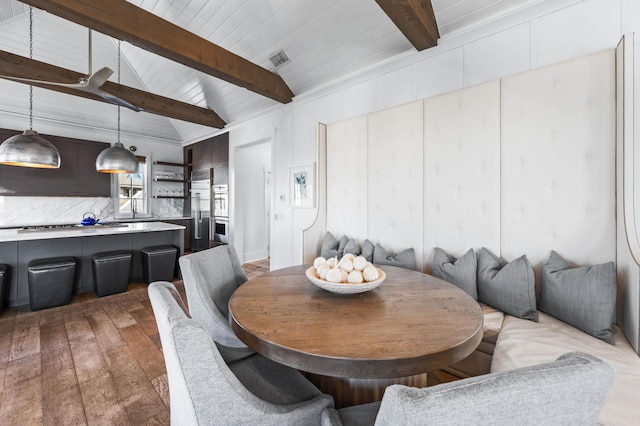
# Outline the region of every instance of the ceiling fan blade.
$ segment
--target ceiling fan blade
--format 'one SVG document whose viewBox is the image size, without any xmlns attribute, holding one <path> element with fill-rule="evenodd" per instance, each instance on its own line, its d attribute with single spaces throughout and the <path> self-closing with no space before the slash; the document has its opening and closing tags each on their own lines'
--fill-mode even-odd
<svg viewBox="0 0 640 426">
<path fill-rule="evenodd" d="M 103 67 L 94 73 L 90 75 L 87 79 L 87 85 L 93 87 L 99 88 L 104 84 L 113 73 L 111 69 L 107 67 Z"/>
<path fill-rule="evenodd" d="M 115 96 L 103 91 L 99 89 L 97 94 L 107 101 L 114 104 L 122 106 L 137 112 L 143 111 L 143 109 Z"/>
<path fill-rule="evenodd" d="M 70 88 L 78 89 L 82 90 L 84 88 L 88 85 L 88 81 L 81 81 L 77 83 L 63 83 L 47 81 L 34 79 L 23 78 L 11 76 L 0 76 L 2 78 L 19 82 L 41 84 L 45 84 L 54 86 L 58 86 Z"/>
</svg>

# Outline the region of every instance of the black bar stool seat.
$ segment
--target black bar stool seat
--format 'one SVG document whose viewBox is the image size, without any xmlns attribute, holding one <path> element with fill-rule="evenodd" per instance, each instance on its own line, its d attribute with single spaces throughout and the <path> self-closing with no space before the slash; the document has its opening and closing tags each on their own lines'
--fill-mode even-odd
<svg viewBox="0 0 640 426">
<path fill-rule="evenodd" d="M 126 292 L 128 288 L 132 255 L 131 251 L 110 251 L 108 252 L 96 253 L 91 256 L 92 262 L 92 270 L 94 282 L 94 291 L 98 297 L 102 297 L 119 293 Z"/>
<path fill-rule="evenodd" d="M 169 245 L 163 245 L 141 248 L 141 254 L 142 260 L 144 281 L 148 284 L 155 281 L 173 281 L 174 273 L 177 255 L 177 247 Z"/>
<path fill-rule="evenodd" d="M 76 263 L 74 257 L 57 257 L 59 258 L 36 259 L 28 263 L 28 275 L 30 306 L 32 311 L 66 305 L 70 303 L 72 295 Z"/>
</svg>

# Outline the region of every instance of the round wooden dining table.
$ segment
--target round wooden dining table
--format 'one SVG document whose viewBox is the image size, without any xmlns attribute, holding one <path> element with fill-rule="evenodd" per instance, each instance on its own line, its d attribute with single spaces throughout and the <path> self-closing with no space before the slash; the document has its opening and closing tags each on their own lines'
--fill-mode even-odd
<svg viewBox="0 0 640 426">
<path fill-rule="evenodd" d="M 386 279 L 380 286 L 368 292 L 353 294 L 337 294 L 321 289 L 308 280 L 304 271 L 312 265 L 302 265 L 272 271 L 247 281 L 234 292 L 229 303 L 230 323 L 236 335 L 253 350 L 276 362 L 310 373 L 316 384 L 323 382 L 326 389 L 331 378 L 339 378 L 351 388 L 358 383 L 374 393 L 361 399 L 348 398 L 338 405 L 347 405 L 378 399 L 381 395 L 380 387 L 392 383 L 404 383 L 421 387 L 426 386 L 426 373 L 456 363 L 474 351 L 481 341 L 483 329 L 483 316 L 479 304 L 462 290 L 452 284 L 423 273 L 391 266 L 379 266 L 386 274 Z M 416 381 L 415 375 L 420 375 L 424 379 Z M 341 393 L 354 393 L 353 389 Z M 415 378 L 401 380 L 410 376 Z"/>
</svg>

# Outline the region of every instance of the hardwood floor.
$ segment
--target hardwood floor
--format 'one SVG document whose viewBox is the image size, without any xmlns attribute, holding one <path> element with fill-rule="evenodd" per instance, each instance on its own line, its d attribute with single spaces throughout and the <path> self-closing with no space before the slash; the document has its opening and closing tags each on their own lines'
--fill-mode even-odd
<svg viewBox="0 0 640 426">
<path fill-rule="evenodd" d="M 145 284 L 133 283 L 125 293 L 99 298 L 92 293 L 74 296 L 71 305 L 34 312 L 25 307 L 6 309 L 0 316 L 0 425 L 169 425 L 169 394 L 166 371 L 156 324 L 148 297 Z M 248 277 L 252 278 L 269 270 L 269 259 L 243 265 Z M 176 285 L 186 302 L 182 281 L 175 281 Z"/>
</svg>

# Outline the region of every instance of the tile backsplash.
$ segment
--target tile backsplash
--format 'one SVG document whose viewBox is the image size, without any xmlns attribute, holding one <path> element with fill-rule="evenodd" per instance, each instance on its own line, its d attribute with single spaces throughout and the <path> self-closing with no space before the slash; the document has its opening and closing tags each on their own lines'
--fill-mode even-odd
<svg viewBox="0 0 640 426">
<path fill-rule="evenodd" d="M 114 221 L 114 210 L 113 199 L 106 197 L 40 197 L 0 196 L 0 227 L 17 227 L 31 225 L 66 224 L 80 223 L 85 212 L 94 212 L 101 221 Z"/>
<path fill-rule="evenodd" d="M 109 222 L 114 220 L 114 203 L 111 197 L 70 197 L 0 196 L 0 228 L 16 227 L 40 225 L 67 224 L 80 223 L 85 212 L 94 212 L 101 222 Z M 184 201 L 180 199 L 151 199 L 151 212 L 152 216 L 159 219 L 178 218 L 183 216 Z"/>
</svg>

